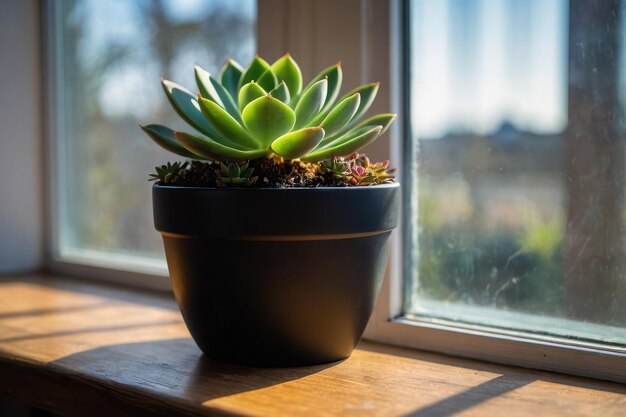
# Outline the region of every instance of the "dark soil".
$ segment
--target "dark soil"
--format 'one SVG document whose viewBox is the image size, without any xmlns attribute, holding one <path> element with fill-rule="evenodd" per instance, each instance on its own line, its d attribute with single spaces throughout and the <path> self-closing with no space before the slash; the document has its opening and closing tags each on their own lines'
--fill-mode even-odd
<svg viewBox="0 0 626 417">
<path fill-rule="evenodd" d="M 346 186 L 346 184 L 333 178 L 331 174 L 321 174 L 318 163 L 308 163 L 297 161 L 284 161 L 273 159 L 261 159 L 249 162 L 254 169 L 252 176 L 257 177 L 255 183 L 246 187 L 253 188 L 279 188 L 304 187 Z M 222 187 L 225 185 L 218 180 L 220 163 L 193 161 L 180 171 L 165 185 L 197 187 Z"/>
</svg>

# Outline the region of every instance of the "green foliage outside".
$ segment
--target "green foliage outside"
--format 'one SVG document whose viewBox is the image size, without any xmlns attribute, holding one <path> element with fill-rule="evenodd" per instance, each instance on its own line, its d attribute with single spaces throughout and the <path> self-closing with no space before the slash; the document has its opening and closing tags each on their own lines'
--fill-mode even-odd
<svg viewBox="0 0 626 417">
<path fill-rule="evenodd" d="M 535 210 L 523 218 L 523 226 L 519 231 L 501 227 L 493 231 L 480 230 L 472 219 L 455 223 L 442 223 L 437 217 L 440 210 L 438 201 L 424 184 L 420 189 L 419 212 L 419 288 L 421 297 L 437 300 L 492 307 L 550 315 L 561 315 L 563 307 L 563 248 L 564 224 L 562 216 L 556 215 L 545 221 Z"/>
</svg>

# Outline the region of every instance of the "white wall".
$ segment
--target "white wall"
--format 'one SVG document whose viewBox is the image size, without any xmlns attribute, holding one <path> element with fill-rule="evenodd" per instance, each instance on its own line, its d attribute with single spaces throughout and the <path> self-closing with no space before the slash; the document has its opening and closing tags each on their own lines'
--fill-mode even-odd
<svg viewBox="0 0 626 417">
<path fill-rule="evenodd" d="M 38 0 L 0 0 L 0 273 L 38 269 L 42 264 L 43 218 L 41 135 L 41 76 L 39 4 Z"/>
</svg>

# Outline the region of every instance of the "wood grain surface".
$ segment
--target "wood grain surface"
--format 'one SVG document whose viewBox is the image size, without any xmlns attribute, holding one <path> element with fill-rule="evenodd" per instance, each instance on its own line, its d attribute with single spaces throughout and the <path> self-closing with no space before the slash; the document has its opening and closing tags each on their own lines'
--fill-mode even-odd
<svg viewBox="0 0 626 417">
<path fill-rule="evenodd" d="M 350 358 L 342 362 L 304 368 L 264 369 L 226 365 L 206 360 L 190 338 L 172 298 L 165 296 L 46 276 L 10 276 L 0 279 L 0 394 L 68 416 L 108 416 L 242 415 L 249 416 L 402 416 L 425 417 L 463 416 L 626 416 L 626 387 L 617 384 L 455 358 L 363 342 Z"/>
</svg>

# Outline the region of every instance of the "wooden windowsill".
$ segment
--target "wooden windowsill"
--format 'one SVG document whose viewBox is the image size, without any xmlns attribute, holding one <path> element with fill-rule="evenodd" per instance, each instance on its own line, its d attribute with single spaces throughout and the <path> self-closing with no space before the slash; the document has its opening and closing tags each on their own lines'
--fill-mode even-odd
<svg viewBox="0 0 626 417">
<path fill-rule="evenodd" d="M 626 387 L 617 384 L 456 358 L 363 342 L 348 360 L 337 363 L 303 368 L 257 369 L 220 364 L 206 360 L 191 340 L 173 300 L 165 296 L 66 279 L 33 275 L 29 276 L 6 276 L 0 279 L 0 393 L 16 400 L 69 416 L 172 416 L 176 415 L 297 416 L 508 416 L 624 416 L 626 412 Z"/>
</svg>

